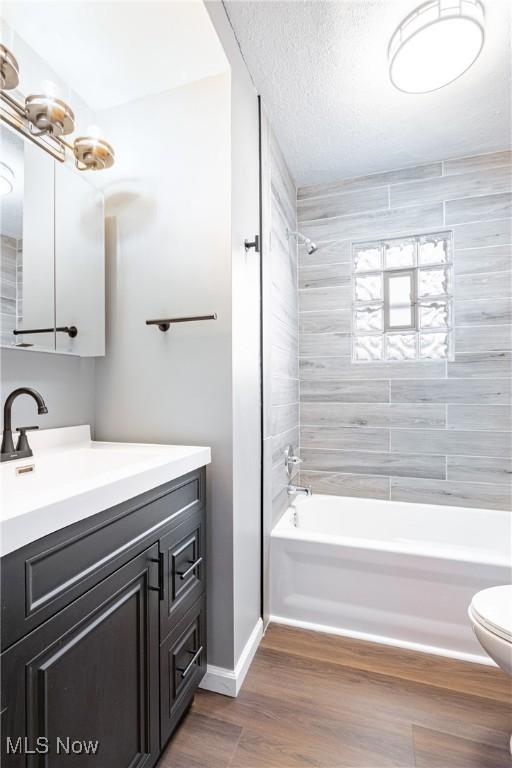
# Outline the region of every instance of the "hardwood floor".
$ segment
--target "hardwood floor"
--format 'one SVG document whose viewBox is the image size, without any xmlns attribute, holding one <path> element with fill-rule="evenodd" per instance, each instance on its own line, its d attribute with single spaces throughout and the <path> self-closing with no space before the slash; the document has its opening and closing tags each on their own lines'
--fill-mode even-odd
<svg viewBox="0 0 512 768">
<path fill-rule="evenodd" d="M 512 725 L 512 681 L 497 669 L 276 625 L 269 626 L 237 700 L 201 690 L 159 763 L 158 768 L 385 768 L 511 768 L 508 746 Z"/>
</svg>

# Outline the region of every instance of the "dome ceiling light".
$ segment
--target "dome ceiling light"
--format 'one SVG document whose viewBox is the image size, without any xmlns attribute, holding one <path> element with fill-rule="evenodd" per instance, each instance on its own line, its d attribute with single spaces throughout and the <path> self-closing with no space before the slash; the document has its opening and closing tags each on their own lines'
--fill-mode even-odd
<svg viewBox="0 0 512 768">
<path fill-rule="evenodd" d="M 425 93 L 437 90 L 456 80 L 468 70 L 480 55 L 484 42 L 484 7 L 479 0 L 430 0 L 417 8 L 403 20 L 393 35 L 388 48 L 389 75 L 393 84 L 397 89 L 407 93 Z"/>
<path fill-rule="evenodd" d="M 0 108 L 0 117 L 13 128 L 29 138 L 59 161 L 65 162 L 68 150 L 74 157 L 76 167 L 80 170 L 100 170 L 111 167 L 114 162 L 115 155 L 113 147 L 96 130 L 89 135 L 76 138 L 71 145 L 64 137 L 75 131 L 75 121 L 73 111 L 66 102 L 56 96 L 54 84 L 46 82 L 43 87 L 44 93 L 37 95 L 28 95 L 22 103 L 7 91 L 16 89 L 19 82 L 19 68 L 15 57 L 5 46 L 0 44 L 0 99 L 4 106 Z M 0 163 L 0 194 L 5 194 L 11 191 L 12 187 L 8 188 L 8 181 L 4 179 L 4 171 Z M 46 142 L 38 142 L 39 138 L 44 138 Z"/>
</svg>

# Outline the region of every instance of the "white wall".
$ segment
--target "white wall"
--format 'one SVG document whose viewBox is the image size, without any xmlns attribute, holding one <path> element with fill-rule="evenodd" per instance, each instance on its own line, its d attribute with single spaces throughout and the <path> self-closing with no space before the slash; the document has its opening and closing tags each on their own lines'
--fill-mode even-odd
<svg viewBox="0 0 512 768">
<path fill-rule="evenodd" d="M 94 359 L 85 359 L 74 356 L 65 356 L 56 354 L 15 349 L 2 349 L 0 357 L 1 395 L 2 405 L 9 393 L 14 389 L 21 386 L 27 386 L 37 389 L 43 396 L 48 408 L 48 415 L 38 416 L 35 404 L 31 398 L 24 396 L 16 399 L 12 413 L 14 427 L 26 425 L 38 425 L 41 429 L 79 424 L 94 424 L 94 377 L 95 363 Z M 3 423 L 3 408 L 0 415 Z"/>
<path fill-rule="evenodd" d="M 246 67 L 222 4 L 218 2 L 207 2 L 206 6 L 229 63 L 231 71 L 231 165 L 232 205 L 231 213 L 233 325 L 232 332 L 233 356 L 233 568 L 234 590 L 234 660 L 235 666 L 260 616 L 261 574 L 261 416 L 260 347 L 260 256 L 253 250 L 245 252 L 244 239 L 252 240 L 259 231 L 259 127 L 257 94 Z"/>
<path fill-rule="evenodd" d="M 212 664 L 233 668 L 232 461 L 231 300 L 229 107 L 229 77 L 227 73 L 102 112 L 100 120 L 116 148 L 116 166 L 102 174 L 107 216 L 107 358 L 97 361 L 96 398 L 96 436 L 102 439 L 211 445 L 213 461 L 209 475 L 209 656 Z M 174 326 L 166 334 L 144 324 L 148 318 L 201 314 L 218 312 L 218 320 Z"/>
</svg>

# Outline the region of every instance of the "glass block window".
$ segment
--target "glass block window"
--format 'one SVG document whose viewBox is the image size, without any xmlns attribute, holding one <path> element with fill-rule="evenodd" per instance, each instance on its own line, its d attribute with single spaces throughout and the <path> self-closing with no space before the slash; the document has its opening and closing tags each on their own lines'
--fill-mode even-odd
<svg viewBox="0 0 512 768">
<path fill-rule="evenodd" d="M 452 328 L 453 324 L 452 289 L 453 281 L 451 232 L 444 232 L 353 244 L 352 262 L 353 282 L 353 305 L 352 320 L 353 340 L 352 361 L 398 361 L 451 358 L 453 354 Z"/>
</svg>

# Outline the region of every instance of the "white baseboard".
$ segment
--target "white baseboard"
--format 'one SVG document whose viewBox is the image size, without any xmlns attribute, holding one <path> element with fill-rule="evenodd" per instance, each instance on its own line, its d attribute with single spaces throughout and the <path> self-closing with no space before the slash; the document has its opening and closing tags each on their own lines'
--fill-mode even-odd
<svg viewBox="0 0 512 768">
<path fill-rule="evenodd" d="M 308 630 L 347 637 L 354 639 L 402 648 L 408 650 L 442 656 L 468 662 L 491 666 L 497 666 L 488 656 L 463 652 L 412 642 L 405 641 L 378 635 L 342 629 L 336 627 L 271 615 L 269 619 L 270 623 L 275 623 Z"/>
<path fill-rule="evenodd" d="M 259 618 L 239 658 L 234 670 L 232 670 L 208 664 L 206 673 L 200 685 L 201 688 L 228 696 L 237 697 L 257 649 L 261 640 L 263 632 L 263 623 L 261 618 Z"/>
</svg>

